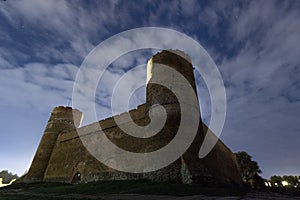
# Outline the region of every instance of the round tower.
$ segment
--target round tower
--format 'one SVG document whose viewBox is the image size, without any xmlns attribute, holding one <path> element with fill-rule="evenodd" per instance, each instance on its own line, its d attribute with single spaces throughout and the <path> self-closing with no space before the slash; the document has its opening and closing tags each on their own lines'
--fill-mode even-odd
<svg viewBox="0 0 300 200">
<path fill-rule="evenodd" d="M 169 80 L 170 80 L 170 76 L 174 77 L 173 83 L 177 81 L 173 73 L 178 72 L 185 77 L 185 78 L 190 84 L 194 90 L 196 95 L 197 95 L 193 69 L 193 66 L 191 62 L 191 58 L 183 52 L 179 50 L 164 50 L 158 53 L 151 58 L 148 62 L 147 67 L 147 79 L 146 100 L 149 107 L 155 104 L 165 105 L 170 104 L 178 103 L 177 99 L 171 90 L 159 84 L 154 84 L 158 82 L 165 83 Z M 161 70 L 162 66 L 167 66 L 171 68 L 173 72 L 165 72 L 165 73 Z"/>
<path fill-rule="evenodd" d="M 59 106 L 54 108 L 49 119 L 43 135 L 40 143 L 37 150 L 28 173 L 25 177 L 24 182 L 43 181 L 45 171 L 48 165 L 53 149 L 55 146 L 58 135 L 63 131 L 67 131 L 72 130 L 79 126 L 81 122 L 82 118 L 82 112 L 76 109 L 73 109 L 70 107 Z"/>
</svg>

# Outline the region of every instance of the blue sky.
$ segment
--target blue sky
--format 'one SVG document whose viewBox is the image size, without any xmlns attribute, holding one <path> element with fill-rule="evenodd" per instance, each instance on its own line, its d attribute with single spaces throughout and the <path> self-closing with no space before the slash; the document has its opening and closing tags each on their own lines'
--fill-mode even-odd
<svg viewBox="0 0 300 200">
<path fill-rule="evenodd" d="M 300 1 L 294 0 L 277 1 L 273 0 L 258 1 L 154 1 L 37 1 L 30 0 L 18 1 L 9 0 L 0 2 L 0 137 L 0 170 L 7 169 L 20 175 L 28 169 L 33 157 L 52 109 L 59 105 L 67 105 L 71 102 L 73 83 L 77 72 L 83 60 L 93 48 L 106 39 L 120 32 L 134 28 L 151 26 L 170 28 L 184 33 L 198 41 L 207 51 L 216 63 L 225 83 L 227 98 L 227 115 L 221 138 L 234 152 L 246 151 L 257 161 L 263 172 L 262 176 L 267 178 L 272 175 L 300 174 L 300 136 L 299 118 L 300 114 Z M 146 63 L 148 58 L 157 50 L 144 49 L 124 56 L 114 62 L 97 94 L 97 112 L 99 120 L 110 115 L 110 90 L 114 82 L 133 66 Z M 202 80 L 196 75 L 197 79 L 202 118 L 208 124 L 210 115 L 210 103 L 209 96 Z M 144 88 L 140 88 L 131 99 L 131 108 L 144 101 Z M 146 79 L 146 69 L 135 71 L 133 81 L 128 83 L 129 86 Z"/>
</svg>

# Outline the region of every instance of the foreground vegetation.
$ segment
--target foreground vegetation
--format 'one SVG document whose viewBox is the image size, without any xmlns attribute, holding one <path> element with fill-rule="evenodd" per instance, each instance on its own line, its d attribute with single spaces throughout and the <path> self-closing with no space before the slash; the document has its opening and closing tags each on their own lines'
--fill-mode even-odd
<svg viewBox="0 0 300 200">
<path fill-rule="evenodd" d="M 14 184 L 0 189 L 0 200 L 29 199 L 31 200 L 40 199 L 46 200 L 51 199 L 57 199 L 62 195 L 66 195 L 64 199 L 74 199 L 72 196 L 82 197 L 82 199 L 89 199 L 90 196 L 117 194 L 141 194 L 164 195 L 183 196 L 199 194 L 209 196 L 242 196 L 247 193 L 248 189 L 244 188 L 228 187 L 220 187 L 216 188 L 210 187 L 205 187 L 198 185 L 188 185 L 177 183 L 157 183 L 145 181 L 106 181 L 102 182 L 94 182 L 83 184 L 75 184 L 77 185 L 60 183 L 42 183 L 20 184 Z"/>
<path fill-rule="evenodd" d="M 288 199 L 291 197 L 296 196 L 300 197 L 300 176 L 273 176 L 268 180 L 264 179 L 258 175 L 261 171 L 256 161 L 253 161 L 251 156 L 245 152 L 238 152 L 236 155 L 240 173 L 245 186 L 243 187 L 229 186 L 208 187 L 201 185 L 193 184 L 189 185 L 171 182 L 152 182 L 143 180 L 131 181 L 108 181 L 84 183 L 78 184 L 56 183 L 32 183 L 28 184 L 20 183 L 15 183 L 0 189 L 0 200 L 15 200 L 24 199 L 31 200 L 78 199 L 103 199 L 102 197 L 106 195 L 117 194 L 138 194 L 182 196 L 188 196 L 195 195 L 228 197 L 233 196 L 242 198 L 248 193 L 263 193 L 263 195 L 267 195 L 277 193 L 284 195 L 288 195 Z M 4 180 L 6 183 L 17 176 L 7 171 L 2 171 L 0 174 L 0 178 Z"/>
</svg>

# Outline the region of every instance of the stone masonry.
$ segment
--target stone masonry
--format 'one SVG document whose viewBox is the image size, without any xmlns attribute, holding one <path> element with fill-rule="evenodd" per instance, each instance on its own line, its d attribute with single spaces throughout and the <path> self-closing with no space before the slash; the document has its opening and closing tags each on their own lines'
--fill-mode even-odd
<svg viewBox="0 0 300 200">
<path fill-rule="evenodd" d="M 92 156 L 83 145 L 76 128 L 81 132 L 85 133 L 85 137 L 89 137 L 93 134 L 102 134 L 96 129 L 99 122 L 106 136 L 116 145 L 125 150 L 138 153 L 154 151 L 159 149 L 169 143 L 174 137 L 178 129 L 180 121 L 180 106 L 176 97 L 170 90 L 160 85 L 149 83 L 146 87 L 146 103 L 129 112 L 134 122 L 141 126 L 147 125 L 149 121 L 148 113 L 151 106 L 157 104 L 164 106 L 167 114 L 167 120 L 162 130 L 154 136 L 147 138 L 140 138 L 134 137 L 123 132 L 116 124 L 114 120 L 115 116 L 81 127 L 76 126 L 80 124 L 82 117 L 82 113 L 78 110 L 67 107 L 60 106 L 53 109 L 49 120 L 29 170 L 27 174 L 21 180 L 27 182 L 56 181 L 61 182 L 86 182 L 104 180 L 130 180 L 141 179 L 155 181 L 173 181 L 187 183 L 196 183 L 208 185 L 229 184 L 234 184 L 241 185 L 242 183 L 239 173 L 235 156 L 227 146 L 219 140 L 210 153 L 203 159 L 198 159 L 198 152 L 206 134 L 210 134 L 214 135 L 200 119 L 197 134 L 193 142 L 186 152 L 170 165 L 154 172 L 142 173 L 128 173 L 115 170 L 105 165 Z M 166 65 L 181 73 L 191 85 L 196 93 L 196 87 L 193 69 L 189 56 L 178 50 L 165 50 L 155 55 L 149 60 L 147 68 L 147 82 L 153 78 L 163 79 L 170 74 L 159 74 L 157 71 L 160 63 Z"/>
</svg>

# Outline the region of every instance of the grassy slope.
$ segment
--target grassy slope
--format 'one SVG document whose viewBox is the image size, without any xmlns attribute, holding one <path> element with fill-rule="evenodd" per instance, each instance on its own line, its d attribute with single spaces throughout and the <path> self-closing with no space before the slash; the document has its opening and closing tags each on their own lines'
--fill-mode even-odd
<svg viewBox="0 0 300 200">
<path fill-rule="evenodd" d="M 226 187 L 210 188 L 197 185 L 187 185 L 176 183 L 156 183 L 144 181 L 106 181 L 104 182 L 93 182 L 85 184 L 78 184 L 74 185 L 70 184 L 54 183 L 43 183 L 21 184 L 16 184 L 0 189 L 0 200 L 28 199 L 32 200 L 39 199 L 44 200 L 61 198 L 66 199 L 75 199 L 69 196 L 82 196 L 82 199 L 89 199 L 89 197 L 100 195 L 119 194 L 142 194 L 165 195 L 181 196 L 201 194 L 201 195 L 214 196 L 242 196 L 248 191 L 245 189 L 239 189 Z"/>
</svg>

